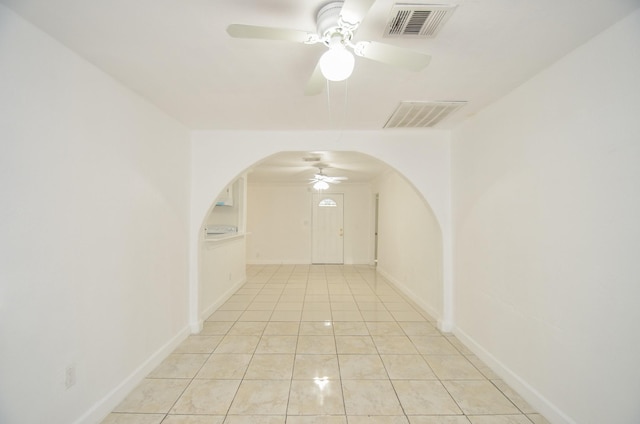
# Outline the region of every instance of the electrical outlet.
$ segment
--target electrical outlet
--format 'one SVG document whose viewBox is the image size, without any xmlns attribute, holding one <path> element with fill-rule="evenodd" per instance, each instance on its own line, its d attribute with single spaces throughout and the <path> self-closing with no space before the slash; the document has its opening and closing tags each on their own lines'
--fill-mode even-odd
<svg viewBox="0 0 640 424">
<path fill-rule="evenodd" d="M 75 365 L 71 365 L 66 368 L 65 373 L 65 388 L 68 389 L 70 388 L 76 384 L 76 369 Z"/>
</svg>

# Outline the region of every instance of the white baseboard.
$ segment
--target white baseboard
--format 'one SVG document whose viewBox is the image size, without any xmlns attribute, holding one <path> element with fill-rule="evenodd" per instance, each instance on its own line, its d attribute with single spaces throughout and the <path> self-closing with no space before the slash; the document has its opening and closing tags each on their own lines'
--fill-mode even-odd
<svg viewBox="0 0 640 424">
<path fill-rule="evenodd" d="M 395 277 L 385 270 L 378 265 L 376 271 L 396 287 L 406 296 L 413 302 L 422 309 L 434 319 L 437 320 L 439 326 L 441 318 L 439 313 L 430 305 L 425 302 L 421 299 L 410 289 L 405 285 L 396 280 Z"/>
<path fill-rule="evenodd" d="M 560 410 L 560 409 L 524 380 L 480 345 L 477 341 L 464 332 L 461 328 L 455 327 L 453 333 L 458 339 L 512 388 L 539 413 L 543 415 L 550 423 L 559 424 L 576 424 L 576 422 Z"/>
<path fill-rule="evenodd" d="M 246 283 L 246 277 L 244 277 L 231 284 L 233 285 L 228 289 L 215 301 L 210 305 L 204 309 L 200 315 L 200 320 L 198 324 L 200 331 L 202 328 L 202 323 L 206 319 L 229 299 L 242 285 Z M 190 327 L 195 328 L 193 323 L 192 323 Z"/>
<path fill-rule="evenodd" d="M 114 408 L 118 406 L 135 387 L 152 371 L 188 337 L 191 332 L 188 325 L 155 352 L 118 385 L 103 398 L 97 402 L 86 412 L 82 416 L 75 420 L 73 424 L 96 424 L 101 422 Z"/>
</svg>

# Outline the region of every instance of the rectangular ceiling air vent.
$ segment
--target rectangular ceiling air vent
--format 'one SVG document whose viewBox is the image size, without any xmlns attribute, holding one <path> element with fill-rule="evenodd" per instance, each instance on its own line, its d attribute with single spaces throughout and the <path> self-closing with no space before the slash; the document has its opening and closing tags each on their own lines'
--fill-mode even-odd
<svg viewBox="0 0 640 424">
<path fill-rule="evenodd" d="M 401 102 L 386 123 L 384 128 L 424 128 L 433 127 L 465 105 L 467 101 L 445 101 L 441 102 Z"/>
<path fill-rule="evenodd" d="M 390 14 L 383 36 L 388 38 L 393 37 L 424 38 L 434 37 L 439 31 L 455 9 L 455 6 L 441 5 L 430 5 L 408 4 L 399 3 L 394 5 Z"/>
</svg>

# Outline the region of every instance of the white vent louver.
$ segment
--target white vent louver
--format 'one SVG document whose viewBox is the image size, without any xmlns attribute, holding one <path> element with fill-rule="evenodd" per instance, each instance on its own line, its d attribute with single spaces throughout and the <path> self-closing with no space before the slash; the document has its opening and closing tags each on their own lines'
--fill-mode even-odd
<svg viewBox="0 0 640 424">
<path fill-rule="evenodd" d="M 422 128 L 433 127 L 465 105 L 468 102 L 462 101 L 449 101 L 445 102 L 401 102 L 383 128 Z"/>
<path fill-rule="evenodd" d="M 435 36 L 455 9 L 455 6 L 441 5 L 396 4 L 392 9 L 385 31 L 384 37 L 398 37 L 421 38 L 435 37 Z"/>
</svg>

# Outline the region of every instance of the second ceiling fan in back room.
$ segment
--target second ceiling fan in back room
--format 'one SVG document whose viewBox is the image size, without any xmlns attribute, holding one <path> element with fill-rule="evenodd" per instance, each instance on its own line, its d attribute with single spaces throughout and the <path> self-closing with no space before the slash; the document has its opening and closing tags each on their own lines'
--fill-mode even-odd
<svg viewBox="0 0 640 424">
<path fill-rule="evenodd" d="M 323 173 L 324 167 L 318 166 L 319 172 L 315 174 L 313 178 L 310 179 L 310 184 L 313 184 L 313 188 L 319 191 L 321 190 L 325 190 L 329 188 L 329 184 L 337 184 L 348 179 L 348 177 L 342 176 L 335 177 L 329 176 Z"/>
<path fill-rule="evenodd" d="M 353 71 L 355 60 L 354 55 L 368 59 L 400 67 L 409 70 L 418 71 L 426 67 L 431 59 L 429 55 L 383 43 L 371 41 L 354 41 L 355 33 L 367 12 L 376 0 L 346 0 L 327 3 L 318 12 L 316 20 L 317 27 L 315 32 L 309 32 L 293 29 L 279 28 L 241 24 L 232 24 L 228 26 L 227 31 L 233 38 L 245 38 L 289 41 L 307 44 L 324 44 L 328 49 L 320 58 L 305 89 L 305 95 L 313 95 L 321 93 L 325 84 L 325 80 L 338 81 L 347 79 Z"/>
</svg>

